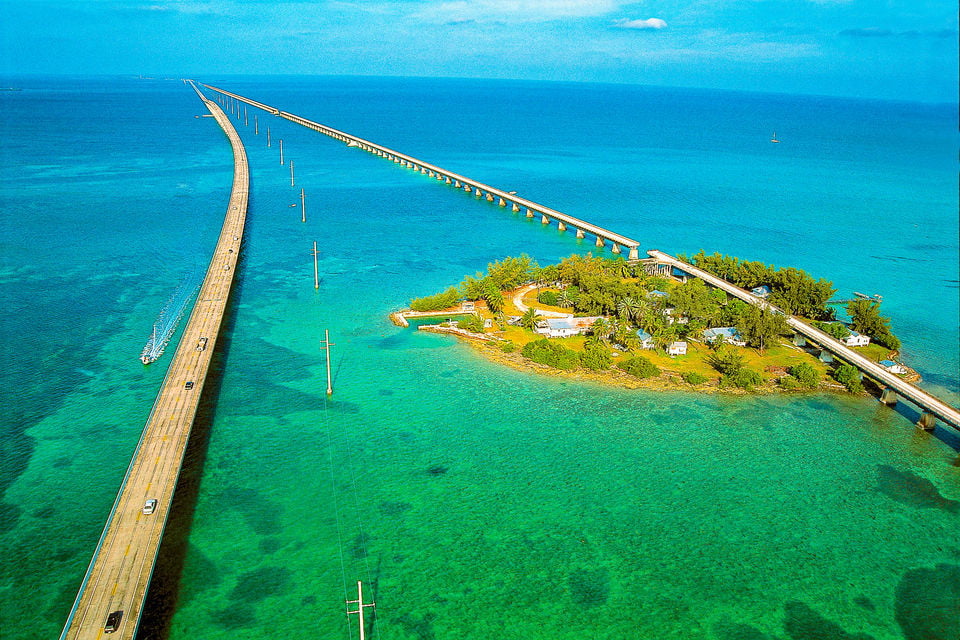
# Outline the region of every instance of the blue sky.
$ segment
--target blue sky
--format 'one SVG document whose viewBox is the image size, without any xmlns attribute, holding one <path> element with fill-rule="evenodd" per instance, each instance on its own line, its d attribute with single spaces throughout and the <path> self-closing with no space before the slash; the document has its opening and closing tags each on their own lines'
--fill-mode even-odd
<svg viewBox="0 0 960 640">
<path fill-rule="evenodd" d="M 211 0 L 4 0 L 0 39 L 0 73 L 133 74 L 200 77 L 231 73 L 405 75 L 508 78 L 629 83 L 953 102 L 957 101 L 957 2 L 951 0 L 589 0 Z"/>
</svg>

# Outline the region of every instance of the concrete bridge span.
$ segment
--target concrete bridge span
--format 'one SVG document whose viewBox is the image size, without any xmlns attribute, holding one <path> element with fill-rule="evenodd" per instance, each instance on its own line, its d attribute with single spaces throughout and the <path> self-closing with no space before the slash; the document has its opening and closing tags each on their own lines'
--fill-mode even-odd
<svg viewBox="0 0 960 640">
<path fill-rule="evenodd" d="M 918 407 L 922 413 L 918 426 L 927 429 L 933 429 L 938 418 L 955 430 L 960 430 L 960 411 L 935 396 L 904 380 L 813 326 L 793 316 L 783 314 L 789 326 L 797 332 L 842 360 L 858 368 L 862 373 L 886 388 L 892 390 Z M 782 313 L 777 307 L 741 288 L 727 281 L 661 251 L 651 250 L 647 254 L 659 263 L 669 265 L 697 277 L 739 299 L 751 304 Z M 891 395 L 887 394 L 886 402 L 890 400 Z"/>
<path fill-rule="evenodd" d="M 204 83 L 203 86 L 226 96 L 253 106 L 325 135 L 403 166 L 474 195 L 477 199 L 484 198 L 489 202 L 495 202 L 502 207 L 510 207 L 513 212 L 524 210 L 527 218 L 535 218 L 538 214 L 543 225 L 556 221 L 558 230 L 563 231 L 573 227 L 577 238 L 583 238 L 588 234 L 594 235 L 597 248 L 605 247 L 609 242 L 611 253 L 621 254 L 626 247 L 629 261 L 639 259 L 639 242 L 599 226 L 519 196 L 514 192 L 508 192 L 359 137 L 302 117 Z"/>
<path fill-rule="evenodd" d="M 193 85 L 194 89 L 229 138 L 234 156 L 234 172 L 232 188 L 219 238 L 196 301 L 129 466 L 106 524 L 61 635 L 60 640 L 98 640 L 106 633 L 117 640 L 131 640 L 136 634 L 181 467 L 233 283 L 245 222 L 249 191 L 249 174 L 246 154 L 239 137 L 225 112 Z M 147 513 L 144 509 L 147 500 L 156 500 L 154 511 Z"/>
</svg>

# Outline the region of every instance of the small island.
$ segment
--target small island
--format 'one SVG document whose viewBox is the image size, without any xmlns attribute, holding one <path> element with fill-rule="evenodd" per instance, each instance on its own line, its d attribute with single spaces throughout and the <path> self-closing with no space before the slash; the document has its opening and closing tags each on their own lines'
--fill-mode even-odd
<svg viewBox="0 0 960 640">
<path fill-rule="evenodd" d="M 863 381 L 856 367 L 833 360 L 830 354 L 808 344 L 788 327 L 783 312 L 800 317 L 907 380 L 916 381 L 920 377 L 896 359 L 900 344 L 880 311 L 879 297 L 860 294 L 845 302 L 849 323 L 837 321 L 833 284 L 794 268 L 782 268 L 701 251 L 692 257 L 679 256 L 680 260 L 735 284 L 768 301 L 783 313 L 743 302 L 685 272 L 648 260 L 630 261 L 575 254 L 558 263 L 541 267 L 526 255 L 506 258 L 440 293 L 412 300 L 410 308 L 390 314 L 394 323 L 404 326 L 416 321 L 420 330 L 454 334 L 476 345 L 487 358 L 516 368 L 633 388 L 693 390 L 705 392 L 750 393 L 815 390 L 865 392 Z"/>
</svg>

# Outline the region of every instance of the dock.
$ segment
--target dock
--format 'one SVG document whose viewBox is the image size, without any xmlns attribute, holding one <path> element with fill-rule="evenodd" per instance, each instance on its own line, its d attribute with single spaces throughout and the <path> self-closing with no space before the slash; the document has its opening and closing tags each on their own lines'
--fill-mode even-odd
<svg viewBox="0 0 960 640">
<path fill-rule="evenodd" d="M 118 640 L 131 640 L 136 634 L 188 441 L 200 401 L 233 283 L 243 235 L 249 194 L 249 171 L 245 150 L 227 115 L 190 82 L 199 97 L 228 137 L 233 151 L 234 169 L 232 189 L 219 238 L 194 307 L 130 463 L 105 527 L 60 636 L 61 640 L 98 640 L 106 633 Z M 155 512 L 144 514 L 145 501 L 157 500 Z"/>
<path fill-rule="evenodd" d="M 604 248 L 609 242 L 609 249 L 614 254 L 621 254 L 624 247 L 628 249 L 628 260 L 639 260 L 639 242 L 630 238 L 519 196 L 514 192 L 509 192 L 456 173 L 384 146 L 353 135 L 211 85 L 201 85 L 224 96 L 261 109 L 275 116 L 280 117 L 375 155 L 473 195 L 477 198 L 496 203 L 501 207 L 510 207 L 513 212 L 524 210 L 527 218 L 534 218 L 539 214 L 541 223 L 545 226 L 555 222 L 559 231 L 573 230 L 578 238 L 585 238 L 587 234 L 594 235 L 596 248 Z"/>
</svg>

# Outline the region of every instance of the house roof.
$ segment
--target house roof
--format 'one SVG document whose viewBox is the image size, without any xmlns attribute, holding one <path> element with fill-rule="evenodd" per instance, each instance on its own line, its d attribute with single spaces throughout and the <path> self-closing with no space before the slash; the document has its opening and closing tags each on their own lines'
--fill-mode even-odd
<svg viewBox="0 0 960 640">
<path fill-rule="evenodd" d="M 890 360 L 882 360 L 878 362 L 881 366 L 888 367 L 896 366 L 900 363 Z"/>
<path fill-rule="evenodd" d="M 569 319 L 563 318 L 551 318 L 546 320 L 546 325 L 551 329 L 573 329 L 574 325 Z"/>
<path fill-rule="evenodd" d="M 740 334 L 735 327 L 718 327 L 716 328 L 711 328 L 704 330 L 703 334 L 705 339 L 708 339 L 718 337 L 723 337 L 727 339 L 731 339 L 740 338 Z"/>
<path fill-rule="evenodd" d="M 651 334 L 641 329 L 636 330 L 636 334 L 641 341 L 645 341 L 653 338 L 652 337 Z"/>
<path fill-rule="evenodd" d="M 647 293 L 648 298 L 649 297 L 666 297 L 668 294 L 664 292 L 658 290 L 654 290 Z"/>
</svg>

